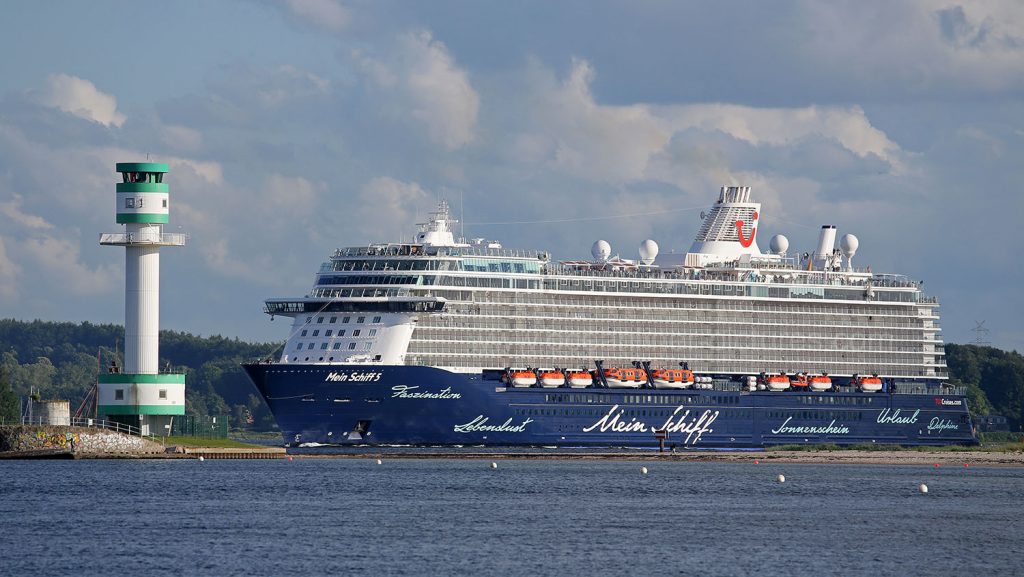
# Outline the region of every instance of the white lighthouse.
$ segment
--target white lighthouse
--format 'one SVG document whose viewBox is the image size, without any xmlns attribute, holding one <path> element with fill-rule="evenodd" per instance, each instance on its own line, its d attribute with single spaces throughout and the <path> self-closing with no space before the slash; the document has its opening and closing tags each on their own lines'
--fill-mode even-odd
<svg viewBox="0 0 1024 577">
<path fill-rule="evenodd" d="M 168 171 L 167 164 L 148 163 L 116 163 L 116 169 L 123 178 L 116 186 L 116 221 L 124 226 L 124 233 L 102 233 L 99 244 L 126 247 L 125 320 L 125 351 L 123 367 L 113 367 L 99 375 L 98 413 L 110 419 L 137 427 L 145 434 L 160 435 L 169 434 L 173 418 L 185 413 L 185 374 L 161 370 L 159 366 L 159 251 L 162 246 L 183 246 L 187 236 L 180 233 L 165 233 L 162 226 L 169 221 L 169 189 L 163 178 Z"/>
</svg>

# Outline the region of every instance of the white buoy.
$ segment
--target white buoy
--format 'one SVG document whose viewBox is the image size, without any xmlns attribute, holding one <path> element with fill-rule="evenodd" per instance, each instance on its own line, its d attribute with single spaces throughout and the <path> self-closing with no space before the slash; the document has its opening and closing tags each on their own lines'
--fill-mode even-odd
<svg viewBox="0 0 1024 577">
<path fill-rule="evenodd" d="M 491 469 L 497 469 L 498 467 L 497 463 L 496 462 L 492 462 L 490 466 L 491 466 Z"/>
<path fill-rule="evenodd" d="M 382 461 L 381 459 L 377 459 L 376 462 L 377 465 L 382 465 Z"/>
<path fill-rule="evenodd" d="M 784 475 L 780 474 L 779 474 L 777 478 L 777 481 L 780 483 L 784 483 L 785 481 L 786 480 Z"/>
<path fill-rule="evenodd" d="M 202 462 L 203 461 L 205 460 L 203 456 L 199 456 L 198 459 L 198 460 Z"/>
<path fill-rule="evenodd" d="M 928 489 L 927 485 L 923 483 L 919 485 L 919 489 L 920 493 L 924 494 L 928 494 Z"/>
<path fill-rule="evenodd" d="M 645 467 L 641 467 L 641 474 L 646 475 L 648 474 L 648 469 Z"/>
</svg>

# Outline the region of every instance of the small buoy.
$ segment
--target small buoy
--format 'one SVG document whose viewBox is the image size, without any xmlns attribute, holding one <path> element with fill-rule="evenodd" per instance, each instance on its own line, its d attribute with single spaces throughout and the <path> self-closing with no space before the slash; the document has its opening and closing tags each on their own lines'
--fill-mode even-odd
<svg viewBox="0 0 1024 577">
<path fill-rule="evenodd" d="M 645 467 L 641 467 L 641 474 L 645 475 L 648 474 L 648 469 L 644 466 Z"/>
<path fill-rule="evenodd" d="M 939 463 L 935 463 L 934 466 L 935 467 L 937 468 L 941 466 L 940 465 Z"/>
<path fill-rule="evenodd" d="M 784 483 L 785 481 L 785 476 L 781 474 L 779 474 L 777 478 L 777 481 L 780 483 Z"/>
<path fill-rule="evenodd" d="M 967 463 L 965 463 L 964 466 L 964 468 L 969 468 L 969 464 Z"/>
<path fill-rule="evenodd" d="M 205 460 L 203 456 L 199 456 L 198 459 L 198 460 L 202 462 L 203 461 Z"/>
<path fill-rule="evenodd" d="M 756 465 L 760 464 L 759 463 L 759 460 L 756 460 L 755 458 L 754 463 Z"/>
<path fill-rule="evenodd" d="M 292 456 L 288 456 L 288 460 L 289 462 L 293 461 L 293 457 Z"/>
<path fill-rule="evenodd" d="M 928 489 L 927 485 L 923 483 L 919 485 L 919 489 L 920 493 L 924 494 L 928 494 Z"/>
<path fill-rule="evenodd" d="M 498 467 L 497 463 L 496 462 L 492 462 L 490 466 L 492 470 L 493 469 L 497 469 Z"/>
<path fill-rule="evenodd" d="M 382 465 L 382 461 L 381 459 L 377 459 L 376 462 L 377 465 Z"/>
</svg>

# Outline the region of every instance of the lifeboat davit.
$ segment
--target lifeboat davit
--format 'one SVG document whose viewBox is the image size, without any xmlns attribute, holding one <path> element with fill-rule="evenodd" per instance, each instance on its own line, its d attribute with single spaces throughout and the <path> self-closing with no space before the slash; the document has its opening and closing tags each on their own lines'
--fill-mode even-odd
<svg viewBox="0 0 1024 577">
<path fill-rule="evenodd" d="M 808 390 L 810 385 L 810 377 L 805 373 L 798 373 L 800 374 L 793 375 L 790 379 L 790 384 L 794 389 L 799 390 Z"/>
<path fill-rule="evenodd" d="M 535 385 L 537 382 L 536 374 L 532 371 L 513 371 L 510 376 L 512 386 L 517 387 L 529 387 Z"/>
<path fill-rule="evenodd" d="M 559 370 L 555 370 L 551 371 L 545 371 L 540 373 L 541 385 L 546 388 L 551 388 L 563 386 L 565 383 L 565 374 Z"/>
<path fill-rule="evenodd" d="M 878 392 L 882 390 L 882 380 L 876 376 L 865 377 L 855 376 L 854 379 L 854 384 L 863 392 Z"/>
<path fill-rule="evenodd" d="M 655 387 L 661 389 L 680 389 L 692 387 L 695 381 L 692 371 L 681 369 L 659 369 L 652 371 L 651 374 Z"/>
<path fill-rule="evenodd" d="M 767 375 L 764 379 L 764 384 L 767 390 L 772 391 L 782 391 L 790 388 L 791 382 L 787 376 L 783 375 Z"/>
<path fill-rule="evenodd" d="M 610 388 L 638 388 L 647 382 L 647 374 L 643 369 L 629 368 L 612 368 L 604 370 L 604 378 Z"/>
<path fill-rule="evenodd" d="M 823 374 L 821 375 L 815 375 L 810 377 L 809 388 L 813 391 L 818 392 L 827 391 L 832 388 L 832 383 L 830 378 L 827 375 Z"/>
<path fill-rule="evenodd" d="M 593 377 L 589 372 L 583 371 L 572 371 L 568 373 L 568 380 L 571 388 L 584 388 L 593 385 Z"/>
</svg>

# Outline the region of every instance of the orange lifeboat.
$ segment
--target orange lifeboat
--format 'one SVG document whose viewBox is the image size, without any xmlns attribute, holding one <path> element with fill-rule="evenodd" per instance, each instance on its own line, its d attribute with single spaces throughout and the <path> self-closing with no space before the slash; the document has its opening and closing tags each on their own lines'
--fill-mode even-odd
<svg viewBox="0 0 1024 577">
<path fill-rule="evenodd" d="M 790 379 L 785 375 L 766 375 L 764 378 L 764 384 L 766 389 L 770 391 L 781 391 L 789 389 L 791 384 Z"/>
<path fill-rule="evenodd" d="M 878 376 L 863 377 L 854 375 L 853 383 L 863 392 L 878 392 L 882 390 L 882 381 Z"/>
<path fill-rule="evenodd" d="M 684 369 L 658 369 L 651 372 L 652 379 L 656 388 L 675 389 L 689 388 L 694 385 L 695 380 L 692 371 Z"/>
<path fill-rule="evenodd" d="M 512 386 L 517 387 L 529 387 L 535 385 L 537 382 L 536 374 L 532 371 L 512 371 L 510 377 Z"/>
<path fill-rule="evenodd" d="M 612 368 L 604 370 L 604 378 L 610 388 L 640 388 L 647 380 L 647 374 L 643 369 L 629 368 Z"/>
<path fill-rule="evenodd" d="M 827 391 L 832 388 L 832 381 L 827 375 L 824 374 L 818 375 L 811 376 L 809 384 L 810 390 L 817 392 Z"/>
<path fill-rule="evenodd" d="M 593 385 L 593 377 L 589 372 L 583 371 L 570 371 L 568 374 L 568 380 L 571 388 L 584 388 Z"/>
<path fill-rule="evenodd" d="M 559 370 L 554 370 L 550 371 L 543 371 L 540 373 L 541 385 L 546 388 L 552 388 L 561 386 L 565 384 L 565 374 Z"/>
</svg>

